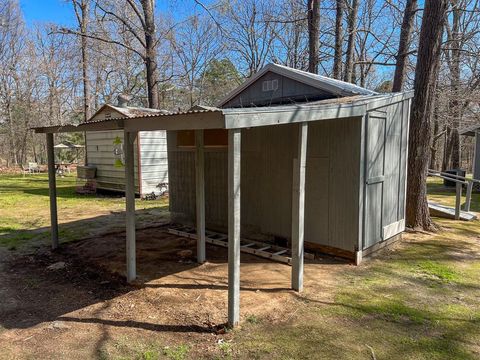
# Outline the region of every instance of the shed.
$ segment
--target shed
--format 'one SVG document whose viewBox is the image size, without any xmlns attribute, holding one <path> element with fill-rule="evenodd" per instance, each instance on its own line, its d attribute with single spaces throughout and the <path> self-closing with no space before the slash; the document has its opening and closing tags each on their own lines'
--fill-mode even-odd
<svg viewBox="0 0 480 360">
<path fill-rule="evenodd" d="M 317 106 L 340 106 L 353 103 L 355 107 L 374 105 L 375 101 L 392 95 L 382 95 L 355 85 L 271 63 L 231 93 L 217 106 L 240 119 L 242 112 L 251 115 L 242 134 L 241 162 L 242 204 L 242 236 L 256 238 L 260 237 L 290 243 L 292 223 L 292 190 L 297 187 L 292 171 L 298 163 L 300 145 L 306 146 L 305 150 L 305 244 L 307 248 L 340 256 L 357 261 L 360 253 L 369 253 L 404 230 L 406 159 L 409 107 L 408 96 L 366 112 L 364 119 L 353 112 L 348 116 L 332 113 L 327 116 L 314 114 Z M 194 130 L 168 131 L 168 148 L 170 183 L 170 208 L 174 222 L 194 224 L 196 216 L 195 201 L 195 147 Z M 226 233 L 228 226 L 228 171 L 228 151 L 227 130 L 205 130 L 205 181 L 206 225 L 208 229 Z M 284 113 L 293 112 L 292 117 L 302 119 L 302 111 L 296 109 L 306 105 L 315 121 L 308 124 L 308 132 L 294 123 L 277 124 Z"/>
<path fill-rule="evenodd" d="M 53 153 L 53 134 L 60 132 L 123 130 L 125 141 L 126 217 L 126 275 L 128 282 L 136 279 L 134 174 L 134 142 L 140 132 L 166 130 L 168 134 L 170 209 L 174 220 L 196 225 L 197 261 L 202 264 L 209 257 L 205 252 L 206 228 L 222 229 L 228 233 L 228 321 L 231 326 L 238 324 L 240 311 L 240 264 L 241 238 L 261 234 L 284 237 L 290 242 L 292 263 L 291 287 L 297 291 L 303 290 L 304 241 L 325 250 L 339 250 L 359 263 L 364 256 L 398 238 L 404 229 L 408 130 L 411 92 L 380 94 L 349 84 L 277 65 L 271 63 L 224 99 L 217 108 L 196 108 L 185 112 L 153 114 L 92 121 L 81 125 L 54 126 L 35 128 L 36 133 L 46 133 L 49 166 L 52 248 L 59 245 Z"/>
<path fill-rule="evenodd" d="M 107 130 L 109 131 L 86 132 L 87 165 L 96 167 L 96 188 L 113 191 L 125 191 L 125 176 L 121 151 L 124 141 L 124 133 L 120 130 Z M 141 196 L 152 193 L 159 194 L 162 188 L 158 185 L 168 183 L 168 169 L 166 135 L 166 131 L 158 130 L 159 131 L 139 132 L 134 145 L 135 150 L 135 192 Z M 133 118 L 145 115 L 155 115 L 167 113 L 167 111 L 146 108 L 126 106 L 124 102 L 119 102 L 118 106 L 107 104 L 103 105 L 88 121 L 93 122 L 101 120 L 128 118 Z M 116 148 L 121 150 L 114 154 Z"/>
</svg>

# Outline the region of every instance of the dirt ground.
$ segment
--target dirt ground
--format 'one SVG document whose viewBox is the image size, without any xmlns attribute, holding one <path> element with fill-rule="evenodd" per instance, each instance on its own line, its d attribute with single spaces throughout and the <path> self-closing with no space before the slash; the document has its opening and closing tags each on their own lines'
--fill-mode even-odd
<svg viewBox="0 0 480 360">
<path fill-rule="evenodd" d="M 0 346 L 2 359 L 23 358 L 106 358 L 118 352 L 124 354 L 126 349 L 144 346 L 149 343 L 164 346 L 174 347 L 189 343 L 189 355 L 195 358 L 210 358 L 223 355 L 218 345 L 233 336 L 223 328 L 227 318 L 227 249 L 207 245 L 207 263 L 200 265 L 195 263 L 195 241 L 169 234 L 166 227 L 156 227 L 137 231 L 137 262 L 138 282 L 132 286 L 124 282 L 125 260 L 125 234 L 120 232 L 62 245 L 61 249 L 53 253 L 46 248 L 21 256 L 0 249 Z M 242 253 L 241 276 L 241 318 L 244 323 L 261 316 L 272 324 L 286 322 L 297 312 L 299 297 L 290 288 L 291 267 Z M 352 266 L 328 257 L 305 264 L 305 287 L 320 300 L 331 301 L 332 289 L 336 286 L 334 273 Z M 182 250 L 191 250 L 191 255 L 184 258 L 178 253 Z M 58 269 L 51 269 L 52 264 L 58 265 Z"/>
</svg>

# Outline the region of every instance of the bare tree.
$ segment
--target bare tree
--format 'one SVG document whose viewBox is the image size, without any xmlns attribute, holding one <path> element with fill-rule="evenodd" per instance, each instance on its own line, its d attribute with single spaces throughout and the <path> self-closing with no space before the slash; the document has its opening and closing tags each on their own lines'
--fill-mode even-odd
<svg viewBox="0 0 480 360">
<path fill-rule="evenodd" d="M 319 53 L 319 44 L 320 8 L 319 0 L 308 0 L 308 5 L 307 9 L 308 19 L 309 45 L 309 72 L 317 74 L 318 73 Z"/>
<path fill-rule="evenodd" d="M 155 0 L 126 0 L 120 3 L 110 0 L 94 0 L 96 10 L 99 14 L 99 21 L 107 21 L 112 22 L 122 29 L 131 33 L 137 42 L 134 46 L 128 45 L 113 36 L 108 38 L 96 33 L 86 34 L 82 33 L 75 30 L 62 28 L 62 32 L 90 38 L 107 43 L 121 46 L 137 54 L 143 61 L 145 65 L 148 102 L 149 107 L 154 108 L 158 108 L 158 102 L 159 98 L 158 89 L 157 54 L 157 48 L 158 40 L 156 34 L 156 28 L 154 12 L 155 4 Z"/>
<path fill-rule="evenodd" d="M 91 94 L 89 74 L 89 69 L 88 39 L 87 37 L 90 6 L 90 0 L 71 0 L 79 27 L 79 31 L 82 35 L 80 38 L 80 43 L 82 63 L 83 98 L 84 112 L 84 120 L 85 122 L 91 117 Z"/>
<path fill-rule="evenodd" d="M 343 48 L 343 14 L 345 10 L 345 0 L 336 0 L 336 10 L 335 33 L 334 61 L 333 66 L 333 77 L 336 79 L 341 79 L 342 70 Z"/>
<path fill-rule="evenodd" d="M 400 35 L 399 46 L 396 60 L 396 64 L 392 90 L 394 92 L 398 92 L 402 91 L 404 85 L 407 66 L 410 42 L 414 24 L 416 11 L 417 11 L 417 0 L 407 0 L 405 7 L 402 25 Z"/>
<path fill-rule="evenodd" d="M 348 12 L 347 31 L 348 35 L 345 66 L 344 75 L 344 81 L 352 82 L 354 70 L 354 53 L 355 43 L 357 28 L 357 21 L 359 5 L 359 0 L 351 0 L 351 3 L 348 4 Z"/>
<path fill-rule="evenodd" d="M 441 43 L 445 16 L 448 6 L 448 0 L 426 0 L 420 35 L 414 86 L 415 90 L 415 96 L 412 101 L 409 135 L 409 149 L 406 217 L 407 225 L 413 228 L 432 229 L 433 225 L 429 212 L 426 193 L 426 180 L 429 161 L 429 153 L 431 142 L 431 122 L 440 58 Z"/>
</svg>

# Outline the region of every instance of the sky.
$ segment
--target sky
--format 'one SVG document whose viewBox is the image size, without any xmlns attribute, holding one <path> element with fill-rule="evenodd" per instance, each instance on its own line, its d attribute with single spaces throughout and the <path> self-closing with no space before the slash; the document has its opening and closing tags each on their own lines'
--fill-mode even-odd
<svg viewBox="0 0 480 360">
<path fill-rule="evenodd" d="M 70 0 L 20 0 L 20 5 L 24 15 L 27 25 L 31 26 L 39 22 L 50 22 L 65 26 L 76 26 L 76 20 Z M 194 0 L 161 0 L 157 2 L 157 10 L 164 12 L 168 12 L 176 18 L 181 18 L 200 10 L 203 11 Z M 206 0 L 201 3 L 208 5 L 212 1 Z"/>
<path fill-rule="evenodd" d="M 75 22 L 74 14 L 71 7 L 70 3 L 64 0 L 20 0 L 20 5 L 24 15 L 27 25 L 31 26 L 37 22 L 51 22 L 63 25 L 73 25 Z"/>
</svg>

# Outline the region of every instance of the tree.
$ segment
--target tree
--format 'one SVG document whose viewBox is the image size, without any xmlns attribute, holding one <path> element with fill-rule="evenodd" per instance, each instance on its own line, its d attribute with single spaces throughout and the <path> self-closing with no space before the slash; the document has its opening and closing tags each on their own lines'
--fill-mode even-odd
<svg viewBox="0 0 480 360">
<path fill-rule="evenodd" d="M 79 32 L 75 30 L 63 28 L 59 31 L 66 33 L 86 37 L 107 43 L 121 46 L 137 54 L 143 61 L 145 65 L 148 104 L 150 108 L 158 108 L 159 95 L 158 90 L 157 51 L 158 40 L 156 36 L 156 28 L 154 12 L 155 4 L 155 0 L 125 0 L 125 2 L 118 2 L 110 0 L 94 0 L 96 9 L 100 13 L 98 22 L 110 22 L 117 25 L 118 28 L 131 33 L 138 43 L 132 46 L 125 43 L 115 37 L 115 32 L 111 33 L 112 37 L 108 38 L 99 34 L 87 34 Z M 118 29 L 116 34 L 122 34 Z"/>
<path fill-rule="evenodd" d="M 426 0 L 420 35 L 414 85 L 415 96 L 412 100 L 409 136 L 409 145 L 406 220 L 407 226 L 429 230 L 434 228 L 429 213 L 426 192 L 426 180 L 429 161 L 429 153 L 431 142 L 431 121 L 435 96 L 436 82 L 438 75 L 444 21 L 448 5 L 448 0 Z"/>
<path fill-rule="evenodd" d="M 343 14 L 345 10 L 345 0 L 336 0 L 336 10 L 335 33 L 335 37 L 333 71 L 333 78 L 337 79 L 341 79 L 342 69 L 343 47 Z"/>
<path fill-rule="evenodd" d="M 394 92 L 398 92 L 402 91 L 404 85 L 407 66 L 410 42 L 417 8 L 417 0 L 407 0 L 404 13 L 400 35 L 399 46 L 396 60 L 396 64 L 394 77 L 392 91 Z"/>
<path fill-rule="evenodd" d="M 87 36 L 90 6 L 90 0 L 71 0 L 79 27 L 79 31 L 82 35 L 80 38 L 80 43 L 82 63 L 83 98 L 84 112 L 84 120 L 85 122 L 91 117 L 91 93 L 89 75 L 89 71 L 88 40 Z"/>
<path fill-rule="evenodd" d="M 308 6 L 307 10 L 308 18 L 309 45 L 309 66 L 308 71 L 312 73 L 317 74 L 318 72 L 319 56 L 319 44 L 320 8 L 319 0 L 308 0 Z"/>
<path fill-rule="evenodd" d="M 202 104 L 210 106 L 215 106 L 221 100 L 231 91 L 241 83 L 242 78 L 233 63 L 228 59 L 223 59 L 211 61 L 201 76 L 203 98 L 202 96 Z"/>
<path fill-rule="evenodd" d="M 352 0 L 348 7 L 348 14 L 347 29 L 348 35 L 345 66 L 344 75 L 344 81 L 348 82 L 352 82 L 353 78 L 354 68 L 354 53 L 356 36 L 357 28 L 357 21 L 359 5 L 359 0 Z"/>
</svg>

